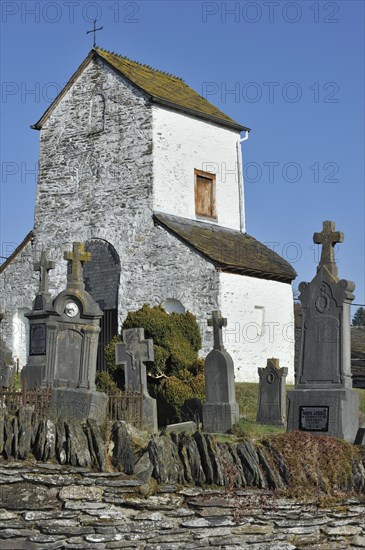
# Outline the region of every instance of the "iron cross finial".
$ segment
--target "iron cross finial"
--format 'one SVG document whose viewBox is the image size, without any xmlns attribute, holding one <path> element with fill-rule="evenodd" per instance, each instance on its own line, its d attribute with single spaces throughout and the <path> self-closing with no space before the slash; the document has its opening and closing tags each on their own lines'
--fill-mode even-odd
<svg viewBox="0 0 365 550">
<path fill-rule="evenodd" d="M 335 222 L 331 221 L 323 221 L 323 228 L 322 232 L 314 233 L 313 238 L 314 243 L 322 245 L 322 248 L 320 262 L 317 271 L 324 265 L 333 276 L 338 277 L 338 272 L 335 260 L 334 249 L 335 244 L 344 242 L 344 234 L 339 231 L 335 231 Z"/>
<path fill-rule="evenodd" d="M 96 19 L 94 19 L 93 22 L 93 29 L 86 32 L 86 34 L 93 33 L 94 35 L 93 44 L 93 48 L 97 47 L 96 46 L 96 32 L 103 29 L 103 27 L 101 27 L 97 29 L 96 26 Z"/>
</svg>

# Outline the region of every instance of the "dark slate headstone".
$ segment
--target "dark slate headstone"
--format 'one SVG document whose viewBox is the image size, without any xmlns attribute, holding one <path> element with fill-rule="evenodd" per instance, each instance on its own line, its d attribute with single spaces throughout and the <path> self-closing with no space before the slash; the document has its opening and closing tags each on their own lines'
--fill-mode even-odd
<svg viewBox="0 0 365 550">
<path fill-rule="evenodd" d="M 288 393 L 289 408 L 288 413 L 288 431 L 298 429 L 342 438 L 353 443 L 357 432 L 359 420 L 359 396 L 352 388 L 351 360 L 350 307 L 354 297 L 353 292 L 355 285 L 350 281 L 339 279 L 334 256 L 334 245 L 343 241 L 343 234 L 335 230 L 334 222 L 325 221 L 323 225 L 323 232 L 314 234 L 314 242 L 323 244 L 320 263 L 317 269 L 317 273 L 311 283 L 300 283 L 299 288 L 301 293 L 299 297 L 302 304 L 302 323 L 300 351 L 295 390 Z"/>
<path fill-rule="evenodd" d="M 258 371 L 260 379 L 259 388 L 259 403 L 257 417 L 256 421 L 261 424 L 278 425 L 286 425 L 286 377 L 288 372 L 288 368 L 280 368 L 278 359 L 272 358 L 267 360 L 267 364 L 266 368 L 259 368 Z"/>
<path fill-rule="evenodd" d="M 227 320 L 221 317 L 220 311 L 213 311 L 212 318 L 208 320 L 208 325 L 213 327 L 214 341 L 214 348 L 207 356 L 205 360 L 205 374 L 206 402 L 203 406 L 203 427 L 204 431 L 212 433 L 227 433 L 239 419 L 239 408 L 235 398 L 235 389 L 234 366 L 232 358 L 224 348 L 222 336 L 222 327 L 227 325 Z"/>
</svg>

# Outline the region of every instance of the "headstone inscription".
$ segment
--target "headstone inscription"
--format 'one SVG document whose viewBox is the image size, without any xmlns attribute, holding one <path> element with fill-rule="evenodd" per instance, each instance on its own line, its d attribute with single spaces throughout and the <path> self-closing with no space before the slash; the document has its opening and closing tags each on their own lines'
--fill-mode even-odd
<svg viewBox="0 0 365 550">
<path fill-rule="evenodd" d="M 145 362 L 154 362 L 154 356 L 153 339 L 145 339 L 144 330 L 142 327 L 123 330 L 123 343 L 116 344 L 115 351 L 116 365 L 124 365 L 125 381 L 125 386 L 127 391 L 135 392 L 143 395 L 143 413 L 142 424 L 144 428 L 153 432 L 157 431 L 158 427 L 157 418 L 157 402 L 148 394 L 147 379 L 147 374 Z"/>
<path fill-rule="evenodd" d="M 64 257 L 69 263 L 67 288 L 56 297 L 46 323 L 47 340 L 46 345 L 46 366 L 42 386 L 48 386 L 52 387 L 51 409 L 55 415 L 72 420 L 84 421 L 88 419 L 93 419 L 101 423 L 105 420 L 108 398 L 106 394 L 96 391 L 95 380 L 98 343 L 100 328 L 100 320 L 103 314 L 98 305 L 86 291 L 84 286 L 82 265 L 86 261 L 90 261 L 91 255 L 85 252 L 83 243 L 73 242 L 73 252 L 66 252 Z"/>
<path fill-rule="evenodd" d="M 353 292 L 355 285 L 350 281 L 339 279 L 334 256 L 334 245 L 344 240 L 343 232 L 335 231 L 335 222 L 324 221 L 322 233 L 315 233 L 313 238 L 315 243 L 322 244 L 322 253 L 316 276 L 310 283 L 302 282 L 299 286 L 300 294 L 299 298 L 302 304 L 302 320 L 301 343 L 295 390 L 288 393 L 289 408 L 288 413 L 288 431 L 297 429 L 339 437 L 353 443 L 357 432 L 359 420 L 359 408 L 358 395 L 352 388 L 351 359 L 350 306 L 354 298 Z"/>
<path fill-rule="evenodd" d="M 272 358 L 267 360 L 267 364 L 266 368 L 259 368 L 258 373 L 260 378 L 259 387 L 259 404 L 256 422 L 261 424 L 278 425 L 286 425 L 286 385 L 285 385 L 288 369 L 284 367 L 280 368 L 279 363 L 279 359 Z"/>
<path fill-rule="evenodd" d="M 205 374 L 206 402 L 203 406 L 203 427 L 204 431 L 212 433 L 225 433 L 231 429 L 233 425 L 239 420 L 239 407 L 236 402 L 235 393 L 234 366 L 232 358 L 225 349 L 223 343 L 222 327 L 227 325 L 227 319 L 222 317 L 220 311 L 218 310 L 212 312 L 212 318 L 208 320 L 208 326 L 213 326 L 214 348 L 207 356 L 205 360 Z"/>
<path fill-rule="evenodd" d="M 29 320 L 29 352 L 27 364 L 22 370 L 21 375 L 22 385 L 31 390 L 41 385 L 44 374 L 46 363 L 46 342 L 47 338 L 46 323 L 48 318 L 49 310 L 52 309 L 52 301 L 49 289 L 49 272 L 55 268 L 55 262 L 49 260 L 47 251 L 42 250 L 40 260 L 33 264 L 34 270 L 39 272 L 39 285 L 38 292 L 33 302 L 32 309 L 24 314 Z"/>
</svg>

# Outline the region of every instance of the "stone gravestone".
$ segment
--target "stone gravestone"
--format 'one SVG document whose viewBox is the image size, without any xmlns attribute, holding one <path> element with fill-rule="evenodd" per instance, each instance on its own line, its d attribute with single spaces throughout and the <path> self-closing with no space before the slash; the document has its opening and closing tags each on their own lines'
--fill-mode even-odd
<svg viewBox="0 0 365 550">
<path fill-rule="evenodd" d="M 29 320 L 29 353 L 27 363 L 22 370 L 21 376 L 22 385 L 30 389 L 40 386 L 44 376 L 46 361 L 46 323 L 49 315 L 48 311 L 52 306 L 51 296 L 49 292 L 49 271 L 55 268 L 55 262 L 48 259 L 47 251 L 42 250 L 40 261 L 34 264 L 34 270 L 39 272 L 39 288 L 38 293 L 33 303 L 32 310 L 28 311 L 25 315 Z"/>
<path fill-rule="evenodd" d="M 13 363 L 12 354 L 3 341 L 0 333 L 0 388 L 8 388 L 14 386 L 15 367 Z M 4 315 L 3 313 L 0 313 L 0 324 L 3 319 Z"/>
<path fill-rule="evenodd" d="M 64 258 L 69 261 L 67 288 L 56 297 L 46 323 L 47 340 L 46 345 L 46 366 L 42 386 L 48 386 L 52 387 L 51 411 L 55 416 L 80 421 L 93 419 L 101 423 L 106 419 L 106 410 L 109 397 L 104 393 L 96 391 L 95 380 L 98 343 L 100 328 L 100 320 L 103 314 L 98 305 L 85 290 L 83 279 L 83 262 L 91 260 L 91 254 L 85 252 L 83 243 L 74 242 L 73 247 L 73 252 L 65 254 Z"/>
<path fill-rule="evenodd" d="M 301 283 L 299 289 L 301 293 L 299 297 L 302 304 L 302 324 L 300 353 L 295 390 L 288 393 L 289 406 L 288 415 L 288 430 L 300 430 L 339 437 L 353 443 L 357 432 L 359 420 L 359 408 L 358 395 L 352 388 L 350 320 L 350 306 L 353 299 L 354 283 L 339 278 L 334 256 L 334 247 L 336 243 L 343 242 L 343 234 L 335 230 L 335 222 L 324 221 L 322 233 L 314 233 L 314 242 L 322 244 L 322 251 L 317 273 L 311 283 Z"/>
<path fill-rule="evenodd" d="M 205 360 L 205 374 L 206 402 L 203 406 L 203 427 L 204 431 L 212 433 L 225 433 L 231 429 L 233 425 L 239 420 L 239 407 L 236 402 L 235 395 L 234 365 L 231 357 L 225 349 L 223 345 L 222 332 L 222 327 L 227 325 L 227 319 L 221 317 L 220 311 L 213 311 L 212 318 L 208 320 L 208 325 L 213 327 L 214 341 L 214 348 L 207 356 Z"/>
<path fill-rule="evenodd" d="M 256 422 L 261 424 L 278 425 L 286 425 L 286 377 L 288 372 L 288 368 L 280 368 L 279 363 L 279 359 L 272 358 L 267 360 L 267 364 L 266 368 L 259 368 L 258 373 L 260 378 L 259 389 L 259 404 Z"/>
<path fill-rule="evenodd" d="M 124 365 L 126 391 L 138 393 L 143 395 L 143 415 L 142 424 L 144 428 L 153 432 L 157 431 L 158 427 L 157 418 L 157 402 L 148 394 L 147 381 L 147 375 L 145 362 L 150 361 L 154 361 L 153 339 L 145 339 L 144 330 L 142 327 L 123 330 L 123 342 L 116 345 L 115 349 L 116 365 Z"/>
</svg>

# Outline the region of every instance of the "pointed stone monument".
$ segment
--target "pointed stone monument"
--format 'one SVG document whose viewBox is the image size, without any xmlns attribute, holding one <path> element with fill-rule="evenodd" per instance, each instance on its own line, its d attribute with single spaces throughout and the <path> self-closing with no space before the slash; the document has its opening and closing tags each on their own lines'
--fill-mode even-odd
<svg viewBox="0 0 365 550">
<path fill-rule="evenodd" d="M 51 296 L 49 292 L 49 271 L 55 268 L 55 262 L 49 260 L 47 251 L 43 250 L 39 261 L 34 264 L 34 271 L 39 272 L 39 289 L 35 299 L 31 310 L 24 314 L 29 320 L 29 353 L 27 363 L 21 372 L 21 380 L 23 387 L 24 385 L 29 389 L 33 389 L 40 386 L 44 376 L 46 361 L 46 324 L 49 314 L 47 310 L 52 309 L 52 303 Z"/>
<path fill-rule="evenodd" d="M 313 237 L 314 242 L 322 245 L 322 251 L 317 273 L 311 283 L 302 282 L 299 286 L 300 294 L 299 298 L 302 304 L 302 328 L 300 353 L 295 390 L 288 393 L 289 406 L 288 415 L 288 431 L 300 430 L 342 438 L 353 443 L 357 432 L 359 420 L 359 396 L 352 388 L 351 362 L 350 307 L 354 298 L 353 291 L 355 287 L 353 282 L 339 279 L 334 254 L 334 245 L 344 241 L 343 233 L 335 230 L 335 222 L 324 221 L 322 233 L 315 233 Z"/>
<path fill-rule="evenodd" d="M 73 242 L 73 252 L 65 253 L 64 258 L 69 261 L 67 288 L 56 297 L 50 310 L 46 326 L 47 339 L 46 344 L 46 366 L 42 382 L 43 387 L 47 386 L 52 388 L 51 412 L 56 416 L 71 420 L 85 421 L 89 419 L 93 419 L 102 424 L 106 418 L 106 410 L 108 399 L 107 394 L 96 391 L 95 380 L 98 343 L 100 328 L 100 320 L 103 314 L 97 303 L 93 299 L 85 290 L 83 279 L 83 263 L 91 260 L 91 254 L 84 251 L 84 243 Z"/>
<path fill-rule="evenodd" d="M 267 364 L 266 368 L 259 368 L 258 373 L 260 378 L 259 389 L 259 404 L 256 422 L 261 424 L 276 425 L 286 425 L 286 385 L 285 385 L 288 369 L 284 367 L 280 368 L 279 363 L 279 359 L 272 358 L 267 360 Z"/>
<path fill-rule="evenodd" d="M 205 360 L 205 374 L 206 402 L 203 406 L 203 427 L 204 431 L 212 433 L 227 433 L 239 419 L 239 407 L 236 402 L 235 393 L 234 365 L 231 357 L 225 349 L 223 344 L 222 327 L 227 325 L 227 319 L 221 317 L 221 311 L 217 310 L 212 312 L 212 318 L 208 320 L 208 326 L 213 326 L 214 344 L 214 348 L 207 356 Z"/>
<path fill-rule="evenodd" d="M 115 345 L 115 351 L 116 365 L 124 365 L 125 381 L 125 385 L 126 391 L 132 391 L 143 395 L 143 413 L 142 424 L 144 428 L 155 433 L 158 429 L 157 414 L 157 402 L 148 394 L 147 379 L 147 374 L 145 362 L 154 361 L 153 339 L 145 339 L 144 330 L 142 327 L 123 330 L 123 342 Z"/>
</svg>

